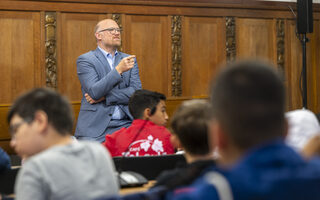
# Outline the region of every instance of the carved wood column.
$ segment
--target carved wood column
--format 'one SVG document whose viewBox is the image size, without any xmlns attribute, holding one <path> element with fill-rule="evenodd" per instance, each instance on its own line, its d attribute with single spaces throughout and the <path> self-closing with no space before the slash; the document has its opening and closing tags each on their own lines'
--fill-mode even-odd
<svg viewBox="0 0 320 200">
<path fill-rule="evenodd" d="M 181 37 L 182 39 L 181 30 L 181 16 L 172 16 L 171 19 L 171 35 L 172 47 L 171 45 L 172 53 L 172 96 L 181 96 L 182 92 L 181 77 L 182 72 L 181 71 L 181 56 L 182 58 L 181 51 Z"/>
<path fill-rule="evenodd" d="M 285 76 L 284 77 L 285 53 L 285 45 L 284 43 L 285 37 L 284 20 L 282 19 L 277 19 L 276 24 L 276 29 L 277 35 L 276 39 L 277 47 L 277 66 L 279 71 L 282 75 L 283 79 Z"/>
<path fill-rule="evenodd" d="M 226 17 L 226 57 L 227 63 L 229 63 L 235 61 L 236 57 L 236 32 L 235 27 L 236 29 L 235 18 L 233 17 Z"/>
<path fill-rule="evenodd" d="M 56 13 L 54 12 L 45 12 L 45 56 L 46 70 L 45 68 L 46 74 L 46 86 L 55 89 L 57 88 L 57 71 L 56 44 Z"/>
</svg>

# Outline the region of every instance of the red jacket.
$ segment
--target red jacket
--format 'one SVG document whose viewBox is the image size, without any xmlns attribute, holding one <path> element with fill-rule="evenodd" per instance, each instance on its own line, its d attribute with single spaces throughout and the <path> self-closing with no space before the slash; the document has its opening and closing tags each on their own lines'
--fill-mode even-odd
<svg viewBox="0 0 320 200">
<path fill-rule="evenodd" d="M 171 133 L 163 126 L 159 126 L 149 121 L 138 119 L 133 121 L 131 126 L 127 128 L 123 128 L 117 131 L 110 135 L 106 135 L 106 138 L 103 144 L 106 148 L 107 147 L 113 157 L 118 156 L 123 156 L 124 151 L 127 151 L 126 156 L 137 156 L 158 155 L 162 155 L 171 154 L 175 153 L 174 148 L 170 142 L 170 137 Z"/>
</svg>

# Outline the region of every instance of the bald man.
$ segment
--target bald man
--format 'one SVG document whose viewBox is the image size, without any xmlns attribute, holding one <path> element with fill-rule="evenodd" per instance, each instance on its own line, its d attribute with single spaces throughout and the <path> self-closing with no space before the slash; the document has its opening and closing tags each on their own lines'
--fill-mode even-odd
<svg viewBox="0 0 320 200">
<path fill-rule="evenodd" d="M 121 44 L 121 30 L 116 22 L 110 19 L 99 21 L 94 30 L 97 43 L 97 48 L 80 56 L 77 60 L 77 72 L 81 85 L 81 89 L 83 95 L 75 133 L 76 138 L 82 140 L 95 140 L 101 142 L 105 141 L 105 135 L 110 134 L 122 127 L 129 127 L 133 119 L 129 112 L 128 105 L 129 98 L 137 89 L 141 89 L 141 83 L 139 75 L 139 71 L 136 60 L 135 55 L 129 55 L 116 50 Z"/>
</svg>

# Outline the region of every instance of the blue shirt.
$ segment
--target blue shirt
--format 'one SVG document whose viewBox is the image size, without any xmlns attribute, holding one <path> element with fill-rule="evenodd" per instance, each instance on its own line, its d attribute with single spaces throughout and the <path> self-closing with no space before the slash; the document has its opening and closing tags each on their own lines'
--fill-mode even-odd
<svg viewBox="0 0 320 200">
<path fill-rule="evenodd" d="M 112 54 L 107 52 L 98 46 L 98 47 L 101 51 L 107 60 L 110 67 L 110 70 L 112 70 L 117 66 L 114 66 L 115 62 L 115 58 L 118 53 L 117 49 L 113 57 Z M 115 106 L 115 109 L 112 116 L 112 119 L 123 119 L 125 115 L 122 111 L 119 106 Z"/>
</svg>

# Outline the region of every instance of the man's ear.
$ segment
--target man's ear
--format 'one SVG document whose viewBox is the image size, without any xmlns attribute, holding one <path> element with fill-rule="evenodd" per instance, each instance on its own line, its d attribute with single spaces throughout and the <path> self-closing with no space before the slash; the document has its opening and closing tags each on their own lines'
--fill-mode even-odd
<svg viewBox="0 0 320 200">
<path fill-rule="evenodd" d="M 95 36 L 97 41 L 101 40 L 101 33 L 97 32 L 96 34 L 95 32 Z"/>
<path fill-rule="evenodd" d="M 36 111 L 34 115 L 34 123 L 36 123 L 36 127 L 39 132 L 42 133 L 46 133 L 46 131 L 48 127 L 48 117 L 46 113 L 42 111 Z"/>
</svg>

